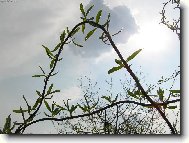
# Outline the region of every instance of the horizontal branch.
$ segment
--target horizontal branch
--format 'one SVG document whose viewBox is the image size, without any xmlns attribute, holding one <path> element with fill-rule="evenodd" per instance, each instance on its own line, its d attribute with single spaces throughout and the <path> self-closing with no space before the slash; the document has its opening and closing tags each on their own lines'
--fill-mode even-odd
<svg viewBox="0 0 189 143">
<path fill-rule="evenodd" d="M 59 118 L 42 118 L 31 122 L 27 124 L 27 127 L 33 124 L 43 121 L 61 121 L 75 119 L 83 117 L 90 116 L 97 113 L 101 112 L 109 108 L 116 106 L 120 104 L 126 103 L 139 105 L 144 107 L 153 106 L 153 104 L 147 104 L 134 101 L 124 100 L 126 101 L 119 101 L 106 106 L 102 108 L 97 110 L 90 113 L 83 114 L 74 116 L 67 117 L 58 119 Z M 156 103 L 156 105 L 160 106 L 167 105 L 171 103 L 175 103 L 180 101 L 180 99 L 176 99 L 176 100 L 169 101 L 162 103 Z"/>
</svg>

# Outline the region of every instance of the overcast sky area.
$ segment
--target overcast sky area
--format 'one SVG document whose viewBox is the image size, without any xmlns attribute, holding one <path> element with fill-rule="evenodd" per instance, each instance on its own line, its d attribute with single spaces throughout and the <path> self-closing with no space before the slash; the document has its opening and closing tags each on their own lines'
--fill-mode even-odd
<svg viewBox="0 0 189 143">
<path fill-rule="evenodd" d="M 43 82 L 41 78 L 32 78 L 32 75 L 40 73 L 38 66 L 42 67 L 49 72 L 49 60 L 45 53 L 44 48 L 40 45 L 45 45 L 50 48 L 53 49 L 59 41 L 59 37 L 61 33 L 66 27 L 73 28 L 80 20 L 81 15 L 79 7 L 81 1 L 86 8 L 94 4 L 94 8 L 90 15 L 95 15 L 98 11 L 102 9 L 101 23 L 107 16 L 109 12 L 111 14 L 110 33 L 113 34 L 122 29 L 122 32 L 112 38 L 125 58 L 138 49 L 142 49 L 141 53 L 132 61 L 131 60 L 133 72 L 142 71 L 145 76 L 145 82 L 148 84 L 154 84 L 163 76 L 170 76 L 180 65 L 180 42 L 176 34 L 162 24 L 160 24 L 162 5 L 166 0 L 89 0 L 74 0 L 70 1 L 64 0 L 40 0 L 36 1 L 28 0 L 13 0 L 13 2 L 0 2 L 0 95 L 1 99 L 0 104 L 0 127 L 2 127 L 7 116 L 11 113 L 13 109 L 17 109 L 24 104 L 23 95 L 33 104 L 36 98 L 35 90 L 42 90 Z M 125 69 L 123 69 L 109 75 L 107 71 L 117 64 L 113 61 L 118 57 L 112 48 L 102 43 L 98 38 L 100 31 L 98 31 L 85 43 L 84 36 L 81 34 L 76 35 L 76 40 L 85 47 L 76 47 L 72 44 L 65 46 L 64 50 L 62 54 L 63 60 L 59 62 L 56 70 L 60 73 L 52 80 L 56 88 L 61 90 L 60 96 L 53 99 L 58 103 L 63 99 L 79 99 L 83 96 L 80 88 L 78 87 L 79 83 L 77 79 L 85 76 L 89 77 L 95 82 L 97 81 L 99 87 L 103 87 L 106 80 L 112 78 L 115 85 L 115 89 L 120 90 L 119 80 L 129 76 Z M 30 128 L 27 132 L 44 133 L 56 132 L 45 125 L 52 123 L 47 122 Z M 179 17 L 178 11 L 169 10 L 168 17 Z M 180 79 L 175 84 L 175 88 L 180 88 Z"/>
</svg>

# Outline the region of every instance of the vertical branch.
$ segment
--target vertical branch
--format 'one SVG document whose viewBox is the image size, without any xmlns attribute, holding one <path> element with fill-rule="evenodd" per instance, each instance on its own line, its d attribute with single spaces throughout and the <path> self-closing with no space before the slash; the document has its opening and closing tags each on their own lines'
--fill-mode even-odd
<svg viewBox="0 0 189 143">
<path fill-rule="evenodd" d="M 118 116 L 119 118 L 118 113 L 118 105 L 115 107 L 117 107 L 116 118 L 116 123 L 115 134 L 118 134 L 118 128 L 117 130 L 118 126 Z"/>
<path fill-rule="evenodd" d="M 106 118 L 106 110 L 103 112 L 105 112 L 105 116 L 104 119 L 105 117 L 104 124 L 104 130 L 106 135 L 106 132 L 107 123 Z"/>
</svg>

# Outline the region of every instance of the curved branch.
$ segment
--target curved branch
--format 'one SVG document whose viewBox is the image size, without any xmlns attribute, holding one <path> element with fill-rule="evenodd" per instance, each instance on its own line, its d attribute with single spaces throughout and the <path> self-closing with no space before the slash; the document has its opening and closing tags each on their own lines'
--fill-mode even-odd
<svg viewBox="0 0 189 143">
<path fill-rule="evenodd" d="M 62 121 L 74 119 L 84 117 L 90 116 L 97 113 L 101 112 L 112 107 L 117 106 L 120 104 L 126 103 L 130 104 L 134 104 L 139 105 L 144 107 L 153 106 L 153 104 L 147 104 L 134 101 L 124 100 L 126 101 L 119 101 L 106 106 L 102 108 L 97 110 L 90 113 L 83 114 L 74 116 L 67 117 L 59 119 L 60 118 L 42 118 L 29 123 L 28 125 L 27 123 L 27 127 L 33 124 L 44 121 Z M 180 99 L 175 99 L 177 100 L 168 101 L 164 103 L 156 103 L 156 105 L 161 106 L 166 105 L 171 103 L 175 103 L 180 101 Z"/>
</svg>

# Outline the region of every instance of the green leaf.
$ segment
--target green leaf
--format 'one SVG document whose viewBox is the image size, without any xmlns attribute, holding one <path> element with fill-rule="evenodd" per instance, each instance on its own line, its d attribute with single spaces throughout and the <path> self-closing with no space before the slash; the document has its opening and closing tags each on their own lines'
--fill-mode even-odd
<svg viewBox="0 0 189 143">
<path fill-rule="evenodd" d="M 44 76 L 45 78 L 45 75 L 34 75 L 31 77 L 40 77 Z"/>
<path fill-rule="evenodd" d="M 59 44 L 56 44 L 58 45 L 54 48 L 55 49 L 50 52 L 54 52 L 60 48 L 61 44 L 60 42 Z M 61 36 L 63 35 L 59 36 L 61 37 L 60 39 L 61 41 L 64 41 L 64 37 L 63 40 L 61 40 L 62 38 Z"/>
<path fill-rule="evenodd" d="M 85 41 L 89 39 L 90 36 L 94 33 L 97 28 L 96 28 L 92 30 L 87 34 L 86 38 L 85 36 Z"/>
<path fill-rule="evenodd" d="M 57 108 L 53 111 L 52 115 L 53 117 L 57 115 L 61 110 Z"/>
<path fill-rule="evenodd" d="M 53 87 L 53 84 L 51 84 L 47 92 L 47 94 L 50 94 Z"/>
<path fill-rule="evenodd" d="M 60 90 L 53 90 L 55 91 L 51 92 L 52 93 L 60 92 Z"/>
<path fill-rule="evenodd" d="M 64 41 L 66 33 L 65 30 L 64 30 L 60 37 L 61 44 L 63 41 Z M 54 50 L 53 49 L 53 51 L 54 51 Z"/>
<path fill-rule="evenodd" d="M 83 108 L 79 103 L 78 105 L 81 110 L 82 108 L 82 110 L 84 113 L 88 111 L 88 108 L 85 104 Z"/>
<path fill-rule="evenodd" d="M 141 91 L 139 90 L 137 90 L 133 93 L 136 95 L 143 95 Z"/>
<path fill-rule="evenodd" d="M 129 95 L 137 99 L 139 99 L 139 97 L 138 97 L 134 94 L 128 90 L 127 89 L 128 95 Z"/>
<path fill-rule="evenodd" d="M 167 106 L 168 109 L 176 109 L 178 107 L 176 106 Z"/>
<path fill-rule="evenodd" d="M 102 96 L 101 98 L 105 99 L 106 100 L 111 103 L 112 103 L 110 96 Z"/>
<path fill-rule="evenodd" d="M 53 60 L 52 58 L 50 65 L 50 69 L 52 69 L 55 62 L 54 58 Z"/>
<path fill-rule="evenodd" d="M 67 110 L 61 106 L 57 104 L 54 104 L 58 107 L 59 107 L 59 109 L 63 110 Z"/>
<path fill-rule="evenodd" d="M 121 66 L 125 66 L 123 65 L 121 60 L 115 59 L 115 62 Z"/>
<path fill-rule="evenodd" d="M 38 98 L 35 103 L 32 109 L 33 110 L 35 110 L 38 105 L 42 100 L 42 98 Z"/>
<path fill-rule="evenodd" d="M 11 123 L 11 119 L 10 114 L 6 119 L 6 121 L 4 125 L 3 132 L 6 133 L 10 133 Z"/>
<path fill-rule="evenodd" d="M 102 12 L 102 10 L 101 10 L 97 13 L 96 18 L 96 23 L 100 23 L 99 22 Z"/>
<path fill-rule="evenodd" d="M 13 110 L 14 113 L 19 113 L 28 112 L 28 110 L 22 110 L 24 109 L 20 110 Z"/>
<path fill-rule="evenodd" d="M 70 110 L 69 110 L 71 113 L 76 110 L 76 108 L 79 106 L 75 105 L 77 106 L 72 105 Z"/>
<path fill-rule="evenodd" d="M 47 101 L 44 100 L 45 105 L 47 109 L 51 112 L 51 109 Z"/>
<path fill-rule="evenodd" d="M 41 97 L 42 96 L 40 92 L 37 90 L 36 89 L 36 93 Z"/>
<path fill-rule="evenodd" d="M 180 90 L 168 90 L 172 93 L 176 93 L 174 94 L 179 93 L 180 93 Z"/>
<path fill-rule="evenodd" d="M 85 25 L 86 24 L 82 24 L 82 31 L 84 35 Z"/>
<path fill-rule="evenodd" d="M 121 69 L 123 67 L 121 66 L 117 66 L 119 67 L 114 67 L 108 71 L 108 74 L 110 74 Z"/>
<path fill-rule="evenodd" d="M 126 62 L 127 62 L 133 59 L 134 57 L 135 59 L 135 55 L 136 56 L 140 53 L 142 49 L 140 49 L 136 51 L 131 55 L 127 58 Z"/>
<path fill-rule="evenodd" d="M 21 113 L 28 112 L 28 110 L 23 110 L 20 106 L 20 110 L 13 110 L 14 113 Z"/>
<path fill-rule="evenodd" d="M 46 46 L 42 45 L 45 49 L 46 50 L 46 54 L 47 54 L 49 58 L 54 59 L 55 59 L 54 55 L 52 53 Z"/>
<path fill-rule="evenodd" d="M 160 101 L 163 101 L 164 95 L 164 89 L 163 91 L 160 87 L 158 91 L 157 89 L 157 93 L 159 97 Z"/>
<path fill-rule="evenodd" d="M 93 4 L 92 6 L 90 6 L 86 13 L 86 17 L 88 14 L 94 6 Z"/>
<path fill-rule="evenodd" d="M 84 17 L 86 17 L 83 6 L 82 2 L 80 5 L 80 10 L 82 13 Z"/>
</svg>

